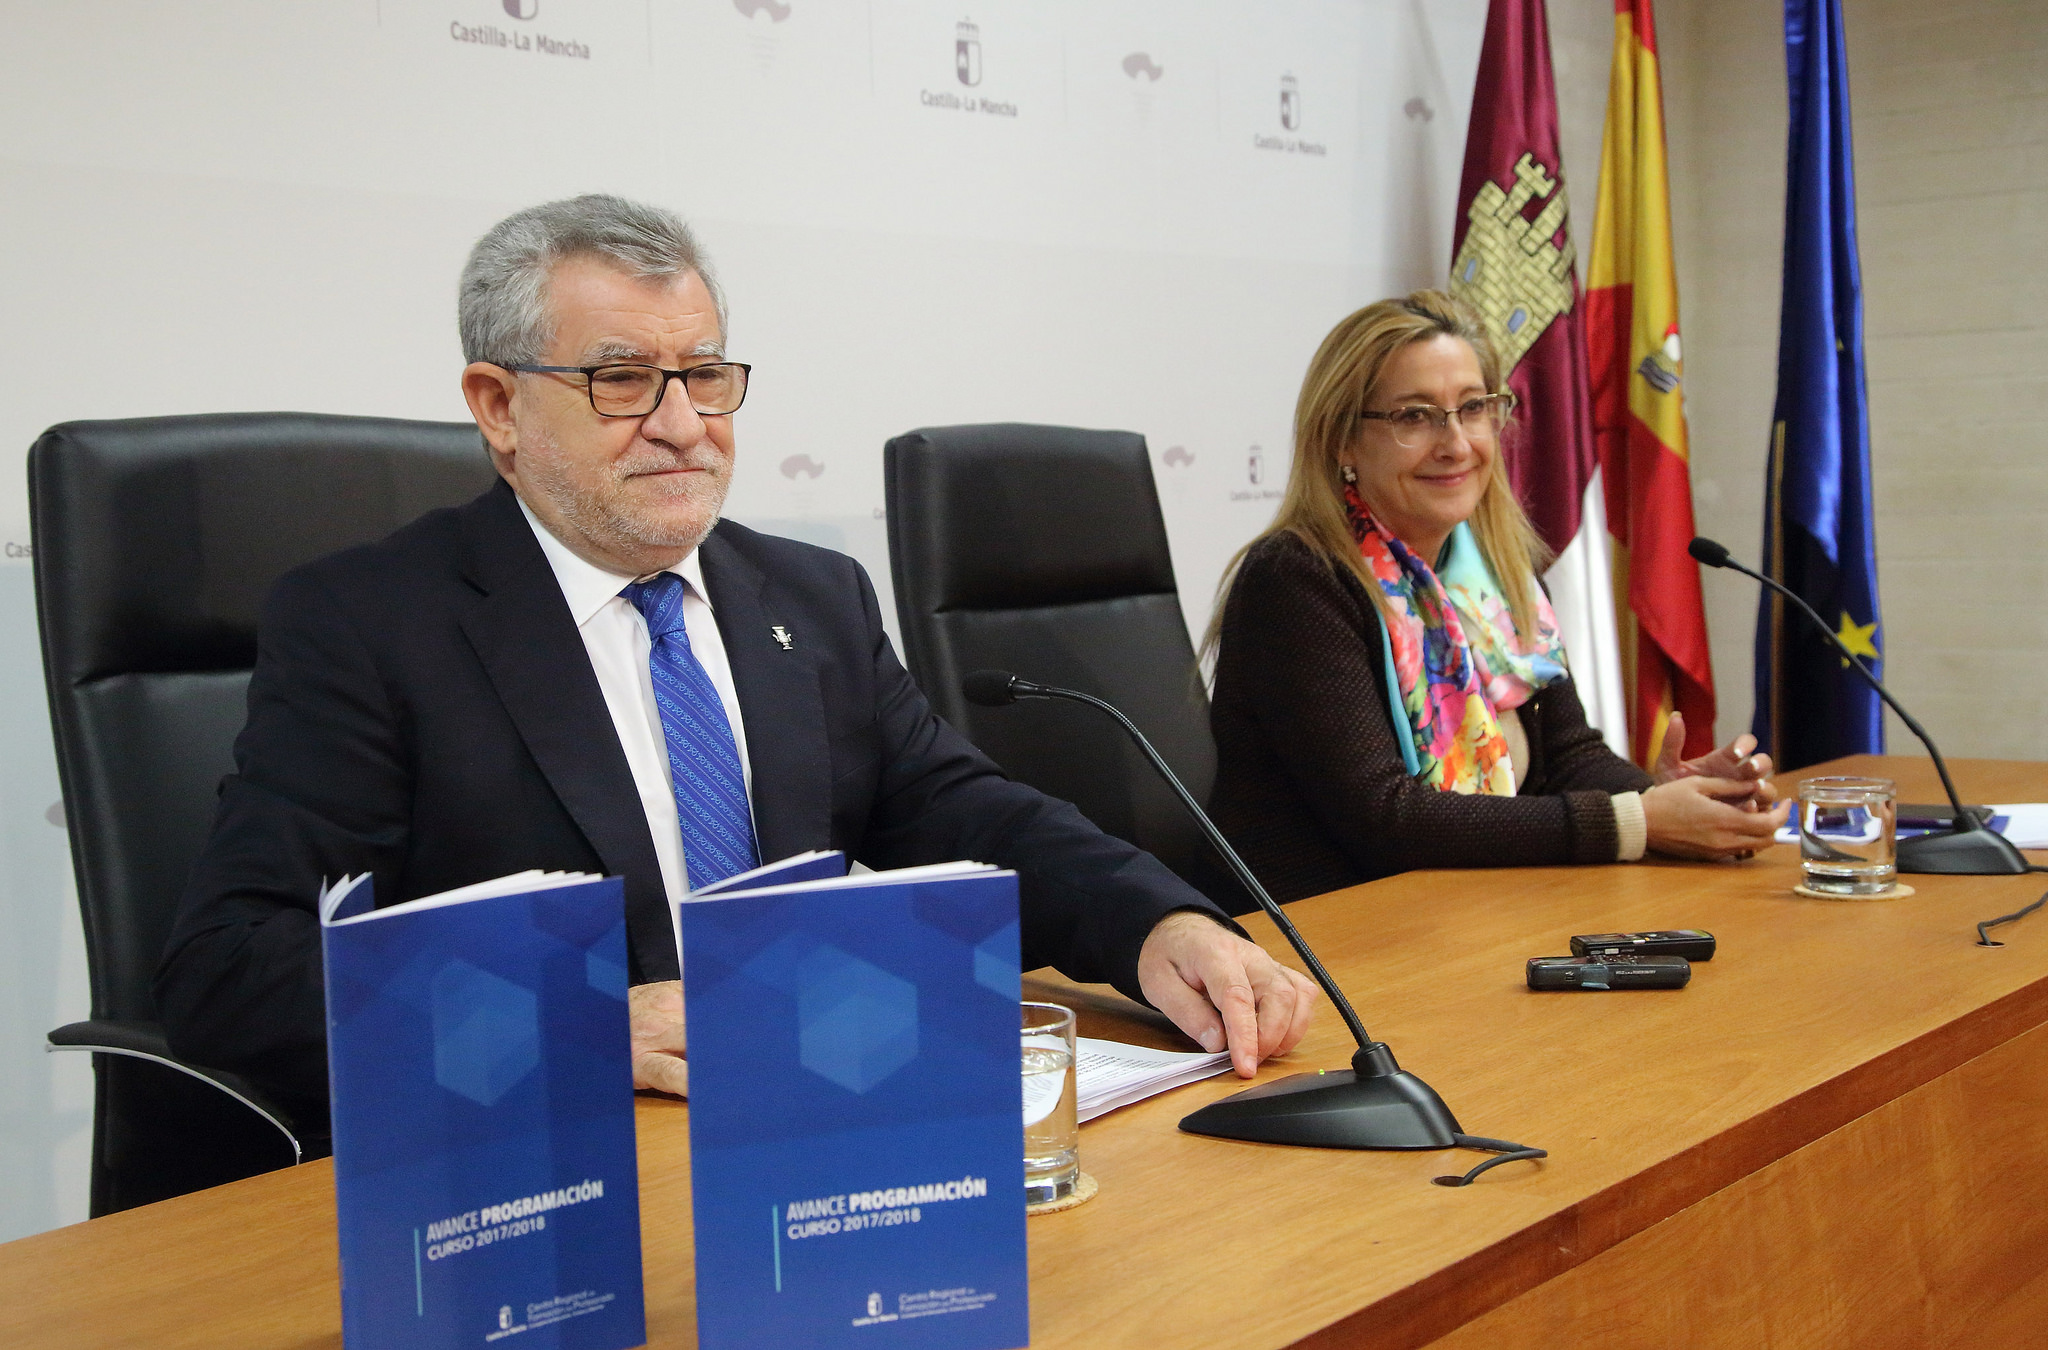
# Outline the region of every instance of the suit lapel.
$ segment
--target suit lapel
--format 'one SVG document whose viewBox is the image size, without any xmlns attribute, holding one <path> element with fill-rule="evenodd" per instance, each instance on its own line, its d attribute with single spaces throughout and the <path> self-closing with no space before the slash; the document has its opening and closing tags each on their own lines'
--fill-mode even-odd
<svg viewBox="0 0 2048 1350">
<path fill-rule="evenodd" d="M 535 762 L 610 874 L 624 877 L 629 931 L 644 978 L 673 978 L 674 937 L 659 866 L 633 779 L 587 653 L 557 581 L 509 487 L 502 483 L 464 515 L 470 579 L 485 593 L 482 602 L 461 622 L 465 633 Z"/>
<path fill-rule="evenodd" d="M 746 730 L 756 834 L 761 860 L 765 863 L 830 844 L 830 759 L 818 674 L 801 632 L 792 633 L 791 647 L 786 649 L 772 631 L 788 617 L 779 612 L 775 584 L 715 530 L 700 548 L 707 590 L 730 664 Z"/>
</svg>

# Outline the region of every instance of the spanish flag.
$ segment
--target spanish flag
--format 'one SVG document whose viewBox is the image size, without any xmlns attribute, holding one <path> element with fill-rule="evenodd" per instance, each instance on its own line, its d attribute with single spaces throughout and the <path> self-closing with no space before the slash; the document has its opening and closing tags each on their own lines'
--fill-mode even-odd
<svg viewBox="0 0 2048 1350">
<path fill-rule="evenodd" d="M 1615 554 L 1615 593 L 1625 681 L 1629 684 L 1630 742 L 1635 758 L 1646 766 L 1655 762 L 1671 712 L 1684 713 L 1687 756 L 1703 754 L 1713 747 L 1715 698 L 1698 566 L 1686 552 L 1694 527 L 1682 393 L 1683 377 L 1657 48 L 1651 0 L 1616 0 L 1616 38 L 1586 297 L 1595 440 Z"/>
</svg>

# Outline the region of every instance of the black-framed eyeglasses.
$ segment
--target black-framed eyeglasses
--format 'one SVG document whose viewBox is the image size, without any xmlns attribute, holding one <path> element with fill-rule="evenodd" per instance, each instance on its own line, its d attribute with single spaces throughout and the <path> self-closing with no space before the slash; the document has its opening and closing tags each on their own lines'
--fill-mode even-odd
<svg viewBox="0 0 2048 1350">
<path fill-rule="evenodd" d="M 1427 403 L 1406 405 L 1383 412 L 1359 412 L 1360 419 L 1387 421 L 1396 441 L 1405 448 L 1415 449 L 1429 444 L 1447 428 L 1454 414 L 1469 438 L 1490 440 L 1497 436 L 1518 401 L 1511 391 L 1467 399 L 1452 411 Z"/>
<path fill-rule="evenodd" d="M 747 391 L 751 365 L 733 362 L 717 362 L 681 369 L 665 369 L 650 364 L 618 363 L 578 367 L 519 363 L 503 367 L 518 372 L 582 375 L 593 410 L 603 417 L 634 417 L 650 415 L 659 407 L 671 379 L 681 379 L 693 408 L 702 416 L 725 415 L 738 411 Z"/>
</svg>

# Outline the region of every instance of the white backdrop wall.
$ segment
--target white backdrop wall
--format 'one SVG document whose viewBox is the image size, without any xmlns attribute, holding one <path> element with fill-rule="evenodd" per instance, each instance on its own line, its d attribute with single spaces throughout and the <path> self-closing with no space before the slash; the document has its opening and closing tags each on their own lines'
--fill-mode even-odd
<svg viewBox="0 0 2048 1350">
<path fill-rule="evenodd" d="M 1200 629 L 1222 564 L 1269 519 L 1287 470 L 1291 403 L 1304 362 L 1330 324 L 1357 304 L 1443 277 L 1485 0 L 1108 3 L 1092 0 L 347 0 L 179 5 L 12 2 L 0 68 L 0 444 L 24 450 L 44 426 L 71 419 L 268 408 L 459 420 L 453 281 L 469 243 L 510 209 L 579 191 L 610 190 L 674 206 L 698 225 L 730 297 L 732 354 L 757 365 L 728 515 L 846 551 L 868 566 L 890 612 L 880 452 L 887 437 L 919 425 L 1011 419 L 1135 429 L 1149 437 L 1190 627 Z M 83 967 L 36 648 L 24 489 L 19 471 L 0 482 L 0 920 L 0 1240 L 82 1217 L 90 1100 L 87 1065 L 39 1051 L 44 1030 L 85 1013 Z M 1603 87 L 1607 6 L 1588 4 L 1586 51 L 1560 49 L 1560 68 Z M 1572 194 L 1593 201 L 1590 152 Z"/>
</svg>

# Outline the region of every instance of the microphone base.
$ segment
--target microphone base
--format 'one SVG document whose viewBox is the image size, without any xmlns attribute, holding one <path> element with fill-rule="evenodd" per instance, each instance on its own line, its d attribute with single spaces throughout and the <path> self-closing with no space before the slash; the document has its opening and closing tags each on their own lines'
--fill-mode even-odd
<svg viewBox="0 0 2048 1350">
<path fill-rule="evenodd" d="M 1896 846 L 1896 868 L 1903 874 L 2016 875 L 2030 871 L 2029 862 L 2007 838 L 1991 830 L 1979 828 L 1957 832 L 1925 835 L 1899 841 Z"/>
<path fill-rule="evenodd" d="M 1461 1128 L 1449 1108 L 1428 1084 L 1399 1068 L 1386 1045 L 1375 1042 L 1355 1054 L 1352 1069 L 1298 1074 L 1256 1086 L 1208 1105 L 1179 1121 L 1181 1130 L 1216 1137 L 1293 1146 L 1381 1150 L 1429 1150 L 1455 1147 Z"/>
</svg>

